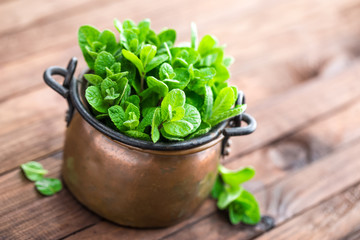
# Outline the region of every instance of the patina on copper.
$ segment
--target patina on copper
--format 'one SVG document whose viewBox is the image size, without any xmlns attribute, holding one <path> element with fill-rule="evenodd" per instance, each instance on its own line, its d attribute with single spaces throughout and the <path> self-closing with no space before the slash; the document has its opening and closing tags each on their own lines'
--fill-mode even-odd
<svg viewBox="0 0 360 240">
<path fill-rule="evenodd" d="M 44 81 L 68 101 L 69 107 L 66 120 L 68 124 L 66 135 L 64 151 L 64 162 L 62 170 L 64 181 L 71 192 L 80 202 L 96 213 L 107 219 L 122 225 L 137 227 L 165 227 L 176 223 L 192 215 L 209 194 L 217 175 L 217 166 L 227 144 L 228 139 L 232 136 L 246 135 L 252 133 L 256 127 L 256 122 L 251 116 L 244 114 L 233 119 L 234 127 L 226 128 L 227 122 L 222 123 L 215 127 L 206 135 L 183 142 L 167 143 L 153 143 L 128 137 L 107 127 L 93 117 L 84 100 L 84 90 L 86 83 L 81 75 L 78 81 L 73 76 L 77 60 L 73 58 L 66 69 L 58 67 L 49 67 L 44 74 Z M 51 76 L 57 74 L 65 77 L 63 86 L 56 82 Z M 240 127 L 241 118 L 249 124 L 245 127 Z M 240 94 L 238 103 L 242 103 L 243 96 Z"/>
</svg>

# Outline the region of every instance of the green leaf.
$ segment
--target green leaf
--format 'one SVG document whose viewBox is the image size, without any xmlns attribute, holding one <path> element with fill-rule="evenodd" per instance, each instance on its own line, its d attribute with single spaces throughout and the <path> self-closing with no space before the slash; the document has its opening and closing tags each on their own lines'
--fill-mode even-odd
<svg viewBox="0 0 360 240">
<path fill-rule="evenodd" d="M 163 81 L 166 83 L 170 90 L 175 89 L 179 89 L 183 90 L 187 86 L 190 81 L 190 76 L 188 70 L 185 68 L 176 68 L 175 70 L 174 68 L 175 75 L 174 80 L 164 79 Z M 174 81 L 175 80 L 177 81 Z"/>
<path fill-rule="evenodd" d="M 110 53 L 113 54 L 118 49 L 118 45 L 116 39 L 116 38 L 113 32 L 109 30 L 104 30 L 104 31 L 100 33 L 98 40 L 100 42 L 105 46 L 106 46 L 105 50 Z"/>
<path fill-rule="evenodd" d="M 34 181 L 41 180 L 44 176 L 44 175 L 48 173 L 48 171 L 43 168 L 42 164 L 34 161 L 31 161 L 21 165 L 21 169 L 22 169 L 27 179 L 31 180 L 29 181 Z"/>
<path fill-rule="evenodd" d="M 193 129 L 187 134 L 195 132 L 197 130 L 201 123 L 201 116 L 198 110 L 193 106 L 189 104 L 185 104 L 185 114 L 182 120 L 189 122 L 193 127 Z"/>
<path fill-rule="evenodd" d="M 130 119 L 130 113 L 133 112 L 138 120 L 140 117 L 140 112 L 139 108 L 134 105 L 135 104 L 129 103 L 126 109 L 125 113 L 125 117 L 126 119 Z"/>
<path fill-rule="evenodd" d="M 244 189 L 240 186 L 231 186 L 233 187 L 226 186 L 224 190 L 224 191 L 221 192 L 218 198 L 218 200 L 217 205 L 219 209 L 224 209 L 232 202 L 239 197 L 242 192 Z"/>
<path fill-rule="evenodd" d="M 124 57 L 135 65 L 139 72 L 140 76 L 144 76 L 145 74 L 144 68 L 142 62 L 136 55 L 131 52 L 127 50 L 123 49 L 122 52 L 122 53 Z"/>
<path fill-rule="evenodd" d="M 234 60 L 234 58 L 232 57 L 227 57 L 223 59 L 223 65 L 226 67 L 228 67 L 233 64 Z"/>
<path fill-rule="evenodd" d="M 112 88 L 117 90 L 118 88 L 118 87 L 117 83 L 113 81 L 108 78 L 106 78 L 102 81 L 101 86 L 101 93 L 103 97 L 104 95 L 104 97 L 108 95 L 107 92 L 107 90 L 110 90 Z"/>
<path fill-rule="evenodd" d="M 231 87 L 227 87 L 222 89 L 216 98 L 214 104 L 213 103 L 212 115 L 215 116 L 216 116 L 230 109 L 234 105 L 236 97 L 235 97 L 233 89 Z"/>
<path fill-rule="evenodd" d="M 230 74 L 227 68 L 223 65 L 218 64 L 218 65 L 215 66 L 216 70 L 216 74 L 213 80 L 215 82 L 223 82 L 229 79 L 230 78 Z"/>
<path fill-rule="evenodd" d="M 205 56 L 211 49 L 215 47 L 217 43 L 216 39 L 212 36 L 208 35 L 205 35 L 202 39 L 199 44 L 198 51 L 201 55 L 201 56 Z"/>
<path fill-rule="evenodd" d="M 162 127 L 160 131 L 162 136 L 167 139 L 171 141 L 184 141 L 184 139 L 180 137 L 178 137 L 172 136 L 165 132 L 167 131 L 163 130 L 165 129 L 163 128 Z"/>
<path fill-rule="evenodd" d="M 245 167 L 241 169 L 235 170 L 230 170 L 221 165 L 219 165 L 218 169 L 221 174 L 223 181 L 227 184 L 231 186 L 238 186 L 243 183 L 253 178 L 255 174 L 255 170 L 251 167 Z"/>
<path fill-rule="evenodd" d="M 198 39 L 197 28 L 195 23 L 193 21 L 191 24 L 191 47 L 195 49 L 197 49 Z"/>
<path fill-rule="evenodd" d="M 240 105 L 234 108 L 218 114 L 219 115 L 216 115 L 213 113 L 211 118 L 207 121 L 212 125 L 210 126 L 214 126 L 223 121 L 231 118 L 243 113 L 246 109 L 246 104 L 242 104 L 244 105 Z"/>
<path fill-rule="evenodd" d="M 163 125 L 165 132 L 172 136 L 177 137 L 184 137 L 191 133 L 194 128 L 194 127 L 190 122 L 183 120 L 177 120 L 179 121 L 175 121 L 167 122 L 163 123 Z"/>
<path fill-rule="evenodd" d="M 212 115 L 213 101 L 213 93 L 211 87 L 210 87 L 207 85 L 205 85 L 205 90 L 204 103 L 202 109 L 202 116 L 204 120 L 208 120 L 211 116 Z"/>
<path fill-rule="evenodd" d="M 143 21 L 139 22 L 138 26 L 139 32 L 139 42 L 141 43 L 145 41 L 148 34 L 150 30 L 150 20 L 148 19 L 144 19 Z"/>
<path fill-rule="evenodd" d="M 151 126 L 154 114 L 156 108 L 154 107 L 150 107 L 137 128 L 138 131 L 143 132 L 144 132 L 146 127 Z M 145 111 L 142 111 L 142 115 L 144 112 Z"/>
<path fill-rule="evenodd" d="M 42 194 L 46 196 L 50 196 L 58 192 L 62 189 L 62 184 L 60 180 L 59 179 L 51 178 L 44 178 L 35 182 L 36 189 Z"/>
<path fill-rule="evenodd" d="M 135 118 L 137 117 L 135 116 L 134 112 L 131 112 L 129 115 L 131 119 L 125 121 L 123 124 L 125 126 L 129 129 L 131 130 L 135 130 L 135 129 L 139 124 L 139 120 Z"/>
<path fill-rule="evenodd" d="M 117 19 L 115 17 L 114 22 L 114 26 L 118 31 L 119 33 L 123 32 L 123 28 L 121 22 Z"/>
<path fill-rule="evenodd" d="M 114 124 L 119 130 L 123 130 L 123 124 L 125 120 L 125 113 L 121 106 L 117 105 L 116 105 L 114 106 L 113 106 L 108 109 L 108 113 L 111 120 Z"/>
<path fill-rule="evenodd" d="M 211 191 L 211 195 L 214 199 L 218 199 L 218 198 L 220 195 L 225 189 L 222 181 L 220 176 L 217 176 L 216 180 L 213 186 Z"/>
<path fill-rule="evenodd" d="M 245 190 L 243 190 L 240 196 L 234 201 L 230 204 L 229 209 L 229 217 L 232 224 L 237 224 L 241 222 L 245 223 L 246 224 L 254 225 L 258 223 L 261 219 L 260 208 L 259 210 L 259 205 L 255 197 L 249 192 Z"/>
<path fill-rule="evenodd" d="M 198 129 L 193 133 L 187 137 L 187 140 L 193 138 L 200 136 L 201 136 L 207 133 L 211 130 L 211 126 L 210 124 L 205 122 L 201 122 L 201 123 Z"/>
<path fill-rule="evenodd" d="M 161 103 L 161 117 L 163 121 L 165 121 L 169 119 L 169 104 L 171 107 L 171 109 L 174 109 L 179 106 L 184 106 L 186 97 L 184 92 L 181 90 L 177 89 L 173 89 L 166 95 Z"/>
<path fill-rule="evenodd" d="M 140 132 L 141 131 L 133 130 L 129 130 L 124 132 L 126 136 L 132 137 L 138 139 L 149 141 L 151 140 L 148 134 Z"/>
<path fill-rule="evenodd" d="M 107 113 L 108 108 L 109 108 L 108 104 L 104 101 L 100 90 L 99 87 L 95 86 L 91 86 L 87 88 L 85 92 L 85 97 L 90 105 L 97 111 L 101 113 Z"/>
<path fill-rule="evenodd" d="M 140 108 L 140 100 L 139 96 L 136 95 L 132 95 L 128 97 L 126 101 L 127 103 L 131 103 L 137 107 L 138 108 Z"/>
<path fill-rule="evenodd" d="M 172 29 L 166 29 L 159 33 L 158 37 L 160 41 L 161 45 L 162 43 L 166 43 L 169 47 L 170 46 L 174 45 L 176 38 L 176 31 Z"/>
<path fill-rule="evenodd" d="M 158 129 L 158 128 L 161 123 L 161 110 L 159 107 L 155 109 L 152 120 L 151 127 L 151 138 L 154 143 L 156 143 L 160 138 L 160 133 Z"/>
<path fill-rule="evenodd" d="M 146 65 L 145 72 L 148 72 L 155 68 L 164 62 L 168 60 L 168 56 L 165 54 L 160 55 L 156 56 Z"/>
<path fill-rule="evenodd" d="M 84 58 L 90 69 L 94 69 L 94 59 L 89 53 L 86 47 L 89 47 L 95 41 L 97 41 L 100 34 L 100 31 L 93 27 L 88 25 L 85 25 L 80 27 L 78 33 L 78 37 L 79 45 L 83 54 Z"/>
<path fill-rule="evenodd" d="M 159 76 L 161 80 L 168 79 L 173 79 L 176 75 L 174 71 L 174 70 L 171 65 L 167 63 L 163 63 L 160 67 L 159 74 Z"/>
<path fill-rule="evenodd" d="M 103 80 L 104 79 L 99 76 L 94 74 L 84 74 L 84 78 L 90 83 L 94 85 L 98 85 L 101 84 L 101 83 Z"/>
<path fill-rule="evenodd" d="M 95 61 L 94 69 L 96 74 L 104 78 L 106 77 L 106 67 L 110 68 L 115 62 L 115 60 L 112 54 L 111 54 L 107 52 L 103 51 L 99 53 Z"/>
<path fill-rule="evenodd" d="M 140 53 L 140 59 L 145 69 L 149 62 L 155 57 L 157 49 L 156 46 L 150 45 L 145 45 L 142 49 Z"/>
<path fill-rule="evenodd" d="M 148 43 L 150 43 L 158 47 L 160 46 L 160 41 L 157 35 L 156 34 L 153 30 L 149 30 L 148 34 L 146 38 Z"/>
</svg>

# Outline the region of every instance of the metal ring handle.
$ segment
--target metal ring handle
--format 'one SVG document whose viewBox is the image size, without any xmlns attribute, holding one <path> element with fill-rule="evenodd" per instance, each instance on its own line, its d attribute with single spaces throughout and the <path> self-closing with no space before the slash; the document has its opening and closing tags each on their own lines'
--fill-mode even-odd
<svg viewBox="0 0 360 240">
<path fill-rule="evenodd" d="M 244 127 L 224 128 L 223 133 L 225 137 L 238 136 L 247 135 L 252 133 L 256 130 L 257 124 L 256 120 L 250 115 L 246 113 L 243 113 L 242 116 L 242 121 L 246 122 L 248 125 L 245 127 Z"/>
<path fill-rule="evenodd" d="M 61 67 L 54 66 L 50 67 L 44 72 L 43 76 L 44 82 L 62 96 L 67 99 L 68 104 L 69 108 L 66 114 L 66 118 L 65 119 L 67 123 L 68 126 L 73 116 L 74 108 L 70 98 L 70 92 L 69 88 L 77 65 L 77 60 L 74 56 L 69 62 L 67 68 L 65 69 Z M 59 83 L 52 77 L 54 75 L 59 75 L 64 77 L 64 80 L 62 85 Z"/>
</svg>

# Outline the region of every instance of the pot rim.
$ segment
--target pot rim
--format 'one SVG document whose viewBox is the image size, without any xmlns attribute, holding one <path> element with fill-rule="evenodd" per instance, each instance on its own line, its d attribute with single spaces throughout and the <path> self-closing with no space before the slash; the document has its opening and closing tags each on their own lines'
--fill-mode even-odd
<svg viewBox="0 0 360 240">
<path fill-rule="evenodd" d="M 74 56 L 70 61 L 66 69 L 59 67 L 50 67 L 45 71 L 43 76 L 46 83 L 57 92 L 65 98 L 67 99 L 69 107 L 66 118 L 68 125 L 71 121 L 75 108 L 79 113 L 83 119 L 100 132 L 114 141 L 133 147 L 144 150 L 167 151 L 174 151 L 192 149 L 208 143 L 219 138 L 224 139 L 222 148 L 223 152 L 226 144 L 229 137 L 234 136 L 248 135 L 255 131 L 257 125 L 255 119 L 246 113 L 243 113 L 229 120 L 224 121 L 213 127 L 207 134 L 194 138 L 180 142 L 159 142 L 155 143 L 148 141 L 133 138 L 112 129 L 108 127 L 95 118 L 90 111 L 84 104 L 84 93 L 85 91 L 80 87 L 87 81 L 82 77 L 88 70 L 83 71 L 77 80 L 74 76 L 75 69 L 77 64 L 77 60 Z M 64 77 L 63 85 L 60 85 L 51 75 L 60 75 Z M 236 104 L 241 104 L 246 102 L 243 94 L 240 90 Z M 240 127 L 240 124 L 243 119 L 249 126 Z M 225 128 L 229 123 L 233 123 L 234 127 Z"/>
</svg>

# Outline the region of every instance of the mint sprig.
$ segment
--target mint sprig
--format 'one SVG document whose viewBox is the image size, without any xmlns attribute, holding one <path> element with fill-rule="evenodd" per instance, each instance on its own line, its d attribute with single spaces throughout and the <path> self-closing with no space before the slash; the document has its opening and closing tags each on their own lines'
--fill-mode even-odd
<svg viewBox="0 0 360 240">
<path fill-rule="evenodd" d="M 191 43 L 176 46 L 176 31 L 172 29 L 165 29 L 158 34 L 150 27 L 150 20 L 146 19 L 137 24 L 131 20 L 126 20 L 122 23 L 118 20 L 113 21 L 121 40 L 116 40 L 116 35 L 109 30 L 100 31 L 93 27 L 88 25 L 80 27 L 78 35 L 80 48 L 91 71 L 83 76 L 89 83 L 85 93 L 85 97 L 92 109 L 94 116 L 104 124 L 130 137 L 156 142 L 161 141 L 183 141 L 206 134 L 216 125 L 245 111 L 246 105 L 235 106 L 238 88 L 228 85 L 227 81 L 230 76 L 228 68 L 232 62 L 232 58 L 224 56 L 224 47 L 219 45 L 215 37 L 206 35 L 198 41 L 196 25 L 191 23 Z"/>
<path fill-rule="evenodd" d="M 221 210 L 227 210 L 229 213 L 229 218 L 231 223 L 235 225 L 241 222 L 246 224 L 255 225 L 260 221 L 261 217 L 260 212 L 259 205 L 255 197 L 249 192 L 244 189 L 242 185 L 245 182 L 251 179 L 255 175 L 255 171 L 252 167 L 247 167 L 237 170 L 230 170 L 219 164 L 218 171 L 219 169 L 219 174 L 213 187 L 211 194 L 213 198 L 217 199 L 217 207 Z"/>
<path fill-rule="evenodd" d="M 48 173 L 48 171 L 44 169 L 41 163 L 33 161 L 30 161 L 30 162 L 22 164 L 21 167 L 27 179 L 35 182 L 35 186 L 39 193 L 44 194 L 42 195 L 50 196 L 58 192 L 62 189 L 62 184 L 60 180 L 59 179 L 49 178 L 45 178 L 44 175 Z"/>
</svg>

